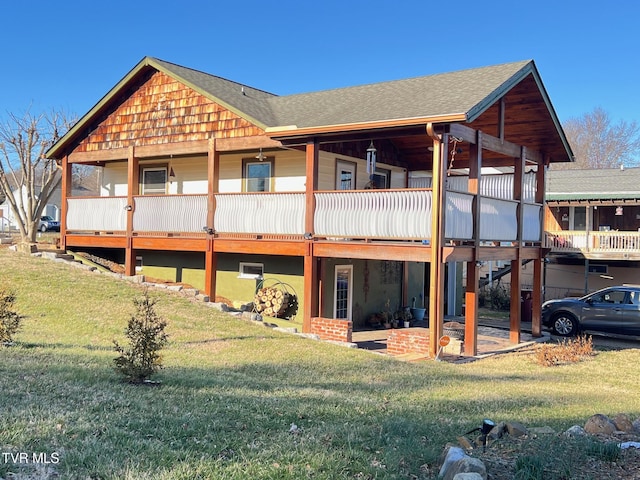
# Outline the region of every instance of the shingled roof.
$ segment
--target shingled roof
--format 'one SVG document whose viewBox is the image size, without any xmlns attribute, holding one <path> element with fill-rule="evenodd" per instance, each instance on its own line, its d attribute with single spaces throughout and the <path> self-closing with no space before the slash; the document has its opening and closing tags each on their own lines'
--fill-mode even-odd
<svg viewBox="0 0 640 480">
<path fill-rule="evenodd" d="M 615 168 L 617 169 L 553 170 L 549 171 L 546 192 L 546 201 L 591 200 L 640 199 L 640 168 Z"/>
<path fill-rule="evenodd" d="M 167 74 L 215 102 L 232 111 L 277 139 L 279 135 L 319 133 L 332 129 L 355 130 L 364 127 L 422 125 L 427 123 L 460 122 L 471 123 L 527 76 L 537 84 L 541 101 L 546 104 L 549 118 L 555 127 L 565 158 L 571 158 L 570 149 L 532 60 L 393 81 L 300 94 L 280 96 L 216 76 L 151 57 L 145 57 L 56 144 L 46 154 L 51 158 L 57 158 L 69 140 L 81 134 L 82 127 L 112 102 L 118 101 L 119 95 L 138 74 L 151 68 Z"/>
</svg>

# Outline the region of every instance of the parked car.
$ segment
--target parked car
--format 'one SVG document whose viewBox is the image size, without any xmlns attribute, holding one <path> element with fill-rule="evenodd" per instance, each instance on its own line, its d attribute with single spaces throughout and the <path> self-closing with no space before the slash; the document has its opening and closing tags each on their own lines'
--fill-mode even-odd
<svg viewBox="0 0 640 480">
<path fill-rule="evenodd" d="M 605 288 L 579 298 L 568 298 L 546 301 L 542 307 L 542 324 L 551 329 L 554 334 L 562 336 L 571 336 L 583 331 L 589 331 L 625 335 L 640 336 L 640 286 L 634 285 L 624 285 Z"/>
<path fill-rule="evenodd" d="M 42 216 L 39 222 L 38 230 L 42 232 L 55 231 L 60 232 L 60 223 L 49 216 Z"/>
</svg>

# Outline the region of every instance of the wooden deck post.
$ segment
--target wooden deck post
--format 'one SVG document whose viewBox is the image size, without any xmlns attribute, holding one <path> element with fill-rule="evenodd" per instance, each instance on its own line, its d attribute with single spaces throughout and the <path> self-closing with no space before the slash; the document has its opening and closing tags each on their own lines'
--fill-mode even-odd
<svg viewBox="0 0 640 480">
<path fill-rule="evenodd" d="M 135 275 L 136 257 L 132 244 L 133 238 L 133 219 L 135 211 L 134 204 L 134 196 L 139 194 L 139 162 L 135 155 L 135 148 L 130 146 L 127 162 L 128 193 L 127 208 L 127 229 L 126 233 L 127 241 L 125 253 L 125 275 L 130 276 Z"/>
<path fill-rule="evenodd" d="M 219 153 L 216 148 L 216 140 L 213 138 L 209 140 L 207 159 L 208 188 L 207 207 L 207 248 L 205 256 L 205 294 L 209 297 L 212 302 L 215 302 L 216 294 L 217 255 L 214 249 L 215 241 L 214 237 L 215 227 L 214 223 L 215 219 L 215 210 L 216 206 L 215 199 L 215 195 L 219 190 Z"/>
<path fill-rule="evenodd" d="M 534 261 L 532 305 L 532 335 L 539 338 L 542 334 L 541 320 L 543 297 L 542 293 L 544 285 L 543 272 L 545 252 L 544 248 L 545 234 L 545 215 L 541 215 L 540 225 L 541 239 L 541 245 L 539 258 Z M 545 185 L 546 167 L 544 161 L 540 161 L 537 165 L 536 178 L 536 183 L 535 202 L 544 206 L 544 210 L 546 210 L 545 201 Z"/>
<path fill-rule="evenodd" d="M 60 228 L 60 250 L 66 250 L 66 236 L 67 222 L 66 220 L 68 208 L 68 199 L 71 195 L 72 177 L 72 164 L 69 163 L 67 154 L 62 158 L 61 165 L 62 174 L 61 183 L 61 205 Z"/>
<path fill-rule="evenodd" d="M 478 318 L 480 269 L 478 265 L 480 241 L 480 190 L 482 159 L 482 131 L 476 131 L 476 144 L 470 144 L 469 175 L 468 187 L 469 193 L 474 194 L 472 210 L 473 216 L 473 236 L 474 242 L 472 259 L 467 264 L 467 277 L 465 297 L 465 330 L 464 353 L 468 356 L 475 356 L 477 352 Z"/>
<path fill-rule="evenodd" d="M 306 177 L 305 191 L 306 197 L 305 220 L 305 240 L 304 273 L 304 294 L 303 325 L 302 330 L 306 333 L 311 332 L 311 318 L 319 315 L 319 271 L 317 258 L 314 257 L 313 245 L 315 202 L 315 191 L 317 190 L 318 178 L 318 172 L 319 146 L 317 140 L 314 139 L 306 143 L 306 167 L 305 165 Z"/>
<path fill-rule="evenodd" d="M 443 261 L 444 217 L 445 207 L 444 201 L 445 195 L 444 190 L 445 186 L 444 179 L 444 160 L 447 156 L 448 134 L 443 134 L 441 139 L 435 132 L 431 123 L 427 127 L 427 132 L 433 140 L 433 171 L 432 198 L 431 235 L 430 245 L 431 249 L 429 298 L 429 331 L 430 339 L 429 347 L 430 355 L 436 357 L 439 347 L 439 340 L 443 330 L 444 310 L 444 265 Z"/>
<path fill-rule="evenodd" d="M 526 158 L 525 147 L 521 147 L 521 152 L 520 157 L 516 159 L 514 173 L 514 181 L 513 192 L 514 200 L 518 200 L 517 213 L 517 217 L 516 258 L 511 261 L 511 281 L 510 304 L 510 342 L 516 344 L 520 342 L 521 334 L 521 281 L 524 216 L 523 199 L 524 181 L 525 159 Z"/>
</svg>

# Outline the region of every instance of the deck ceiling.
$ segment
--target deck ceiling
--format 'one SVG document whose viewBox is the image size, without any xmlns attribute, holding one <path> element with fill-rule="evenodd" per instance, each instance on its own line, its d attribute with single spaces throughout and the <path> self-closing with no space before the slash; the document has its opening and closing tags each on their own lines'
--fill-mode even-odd
<svg viewBox="0 0 640 480">
<path fill-rule="evenodd" d="M 501 125 L 503 125 L 503 136 L 504 140 L 538 151 L 552 162 L 568 161 L 567 154 L 553 119 L 533 77 L 529 76 L 512 89 L 503 97 L 504 109 L 504 119 L 500 119 L 501 101 L 494 103 L 474 121 L 465 125 L 489 135 L 500 138 Z M 360 144 L 358 148 L 351 148 L 352 151 L 363 151 L 372 139 L 374 142 L 389 141 L 397 155 L 393 162 L 381 158 L 380 161 L 413 170 L 432 169 L 432 139 L 427 135 L 425 125 L 408 126 L 346 133 L 342 134 L 334 133 L 316 137 L 323 146 L 335 142 L 343 144 L 351 142 Z M 513 163 L 511 159 L 496 153 L 483 150 L 483 166 L 503 166 Z M 469 144 L 463 143 L 456 145 L 455 168 L 467 168 L 469 159 Z M 299 137 L 280 138 L 284 145 L 294 146 L 303 144 L 307 140 Z M 446 124 L 442 124 L 441 130 L 446 131 Z"/>
</svg>

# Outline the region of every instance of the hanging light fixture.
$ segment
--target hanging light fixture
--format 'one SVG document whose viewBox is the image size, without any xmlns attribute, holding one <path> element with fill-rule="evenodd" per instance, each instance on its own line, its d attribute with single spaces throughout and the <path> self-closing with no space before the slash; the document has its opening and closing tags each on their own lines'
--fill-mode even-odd
<svg viewBox="0 0 640 480">
<path fill-rule="evenodd" d="M 371 175 L 375 173 L 376 167 L 376 163 L 377 151 L 372 141 L 371 140 L 370 145 L 366 151 L 366 160 L 367 170 L 366 168 L 367 173 Z"/>
<path fill-rule="evenodd" d="M 259 153 L 255 158 L 262 162 L 266 157 L 263 153 L 262 148 L 260 148 Z"/>
</svg>

